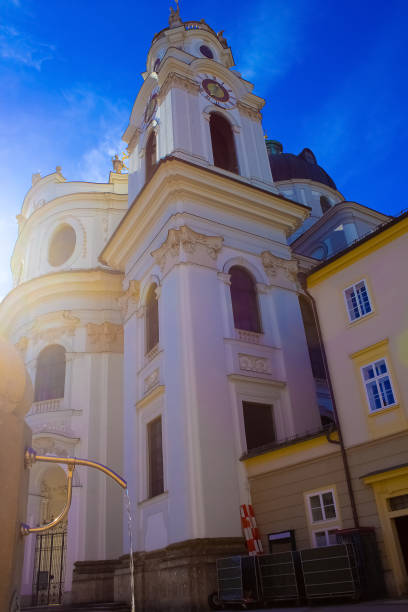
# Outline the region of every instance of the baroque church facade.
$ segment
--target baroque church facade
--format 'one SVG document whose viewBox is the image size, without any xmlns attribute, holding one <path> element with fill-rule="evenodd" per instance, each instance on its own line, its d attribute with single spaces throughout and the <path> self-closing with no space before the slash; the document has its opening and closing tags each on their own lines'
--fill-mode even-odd
<svg viewBox="0 0 408 612">
<path fill-rule="evenodd" d="M 19 234 L 12 260 L 14 288 L 0 306 L 1 329 L 21 350 L 35 387 L 35 401 L 26 419 L 33 431 L 33 447 L 43 454 L 85 457 L 108 465 L 127 479 L 132 508 L 133 541 L 140 576 L 154 571 L 170 554 L 179 584 L 176 595 L 169 581 L 160 596 L 166 610 L 174 599 L 204 601 L 213 559 L 243 550 L 240 506 L 252 503 L 251 470 L 243 459 L 257 451 L 335 429 L 335 418 L 313 309 L 303 280 L 313 267 L 346 248 L 391 218 L 345 199 L 308 148 L 297 155 L 284 153 L 279 142 L 265 141 L 261 113 L 264 102 L 236 69 L 227 40 L 204 22 L 182 22 L 178 12 L 171 11 L 169 26 L 155 35 L 148 53 L 143 85 L 137 95 L 123 140 L 128 144 L 128 174 L 116 158 L 107 184 L 67 182 L 59 168 L 49 176 L 34 175 L 19 217 Z M 83 601 L 89 592 L 99 600 L 115 585 L 115 597 L 128 598 L 128 568 L 118 559 L 130 550 L 121 490 L 98 473 L 78 468 L 64 544 L 58 554 L 65 569 L 65 583 L 53 591 L 49 575 L 41 594 L 38 542 L 27 538 L 22 591 L 26 601 L 60 601 L 63 592 L 66 600 Z M 64 502 L 65 473 L 62 467 L 36 465 L 32 468 L 27 523 L 40 525 L 55 517 Z M 140 586 L 138 592 L 146 589 L 141 606 L 157 599 L 156 586 Z M 97 580 L 88 563 L 109 559 Z M 185 558 L 193 559 L 194 570 L 183 566 Z M 78 564 L 72 584 L 73 563 Z"/>
</svg>

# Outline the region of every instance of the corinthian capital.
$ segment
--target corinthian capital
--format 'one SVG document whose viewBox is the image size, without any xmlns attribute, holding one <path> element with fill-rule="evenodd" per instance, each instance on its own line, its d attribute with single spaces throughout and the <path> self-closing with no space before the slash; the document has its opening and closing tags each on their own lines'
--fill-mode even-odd
<svg viewBox="0 0 408 612">
<path fill-rule="evenodd" d="M 298 271 L 298 265 L 296 261 L 284 259 L 277 256 L 268 251 L 265 251 L 261 253 L 262 262 L 266 273 L 272 285 L 281 285 L 283 282 L 286 286 L 288 282 L 297 285 L 298 281 L 297 275 Z"/>
<path fill-rule="evenodd" d="M 185 225 L 177 229 L 170 229 L 166 239 L 160 247 L 151 253 L 163 273 L 167 272 L 174 264 L 182 262 L 198 264 L 213 267 L 223 243 L 223 237 L 219 236 L 210 236 L 198 233 Z"/>
</svg>

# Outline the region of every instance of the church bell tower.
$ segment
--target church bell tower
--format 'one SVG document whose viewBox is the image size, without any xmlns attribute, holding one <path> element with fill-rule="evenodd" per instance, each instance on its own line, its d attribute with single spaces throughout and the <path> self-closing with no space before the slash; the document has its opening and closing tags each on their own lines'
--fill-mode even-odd
<svg viewBox="0 0 408 612">
<path fill-rule="evenodd" d="M 217 33 L 204 22 L 182 22 L 178 13 L 173 11 L 170 17 L 169 26 L 154 36 L 147 58 L 146 70 L 143 74 L 144 82 L 136 99 L 124 138 L 128 145 L 130 154 L 129 183 L 129 202 L 133 200 L 141 190 L 154 165 L 162 159 L 171 155 L 202 166 L 215 168 L 220 172 L 237 174 L 251 184 L 275 191 L 273 187 L 270 167 L 264 142 L 260 111 L 265 101 L 252 93 L 253 85 L 247 81 L 235 70 L 233 56 L 223 32 Z"/>
<path fill-rule="evenodd" d="M 286 240 L 309 216 L 309 208 L 278 195 L 273 182 L 265 144 L 260 111 L 265 101 L 251 92 L 254 87 L 235 70 L 232 53 L 222 32 L 217 33 L 204 22 L 182 22 L 178 10 L 171 12 L 169 26 L 154 36 L 148 55 L 144 81 L 136 99 L 124 137 L 129 149 L 129 209 L 101 254 L 100 261 L 125 274 L 122 308 L 124 328 L 124 371 L 125 473 L 136 509 L 134 537 L 138 551 L 156 551 L 156 559 L 177 559 L 184 567 L 179 583 L 194 584 L 186 598 L 186 609 L 204 609 L 214 575 L 214 559 L 244 551 L 240 519 L 240 505 L 250 503 L 247 476 L 241 458 L 257 449 L 318 428 L 320 419 L 298 297 L 297 267 Z M 173 580 L 168 583 L 168 601 L 181 601 Z M 146 609 L 158 605 L 152 592 L 144 602 Z"/>
</svg>

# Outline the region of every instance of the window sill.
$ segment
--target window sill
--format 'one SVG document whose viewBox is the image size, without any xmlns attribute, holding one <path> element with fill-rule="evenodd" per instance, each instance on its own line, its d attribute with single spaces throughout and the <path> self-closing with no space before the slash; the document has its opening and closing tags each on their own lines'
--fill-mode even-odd
<svg viewBox="0 0 408 612">
<path fill-rule="evenodd" d="M 380 414 L 391 412 L 400 408 L 400 403 L 396 403 L 374 411 L 370 411 L 368 414 L 369 417 L 374 417 Z"/>
<path fill-rule="evenodd" d="M 324 526 L 328 525 L 328 528 L 333 528 L 331 524 L 339 521 L 339 517 L 337 516 L 329 519 L 323 519 L 319 521 L 312 521 L 311 523 L 311 527 L 312 525 L 313 529 L 316 527 L 321 528 Z"/>
<path fill-rule="evenodd" d="M 150 497 L 138 502 L 138 506 L 142 508 L 142 507 L 146 507 L 165 500 L 168 496 L 168 491 L 164 491 L 164 492 L 153 497 Z"/>
<path fill-rule="evenodd" d="M 352 328 L 359 324 L 372 318 L 377 314 L 375 310 L 373 310 L 373 311 L 356 319 L 352 321 L 349 320 L 347 326 L 348 328 Z"/>
</svg>

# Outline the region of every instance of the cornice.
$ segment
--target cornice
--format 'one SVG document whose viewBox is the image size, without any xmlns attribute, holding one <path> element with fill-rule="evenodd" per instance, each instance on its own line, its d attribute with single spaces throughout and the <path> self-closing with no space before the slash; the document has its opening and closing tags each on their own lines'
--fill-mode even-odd
<svg viewBox="0 0 408 612">
<path fill-rule="evenodd" d="M 97 268 L 89 270 L 75 270 L 51 273 L 28 281 L 19 285 L 10 292 L 0 304 L 0 332 L 6 335 L 12 328 L 13 321 L 26 311 L 32 311 L 38 304 L 49 299 L 62 297 L 95 295 L 104 298 L 119 298 L 123 293 L 122 285 L 123 275 L 119 272 Z"/>
<path fill-rule="evenodd" d="M 74 199 L 86 197 L 107 195 L 120 197 L 124 195 L 114 191 L 114 182 L 104 183 L 96 183 L 84 181 L 78 181 L 66 182 L 64 178 L 64 181 L 56 181 L 57 184 L 63 182 L 65 186 L 68 185 L 72 187 L 73 191 L 59 195 L 46 202 L 39 199 L 40 203 L 34 211 L 29 215 L 31 216 L 37 210 L 50 202 L 52 202 L 60 198 Z M 28 208 L 32 205 L 33 200 L 32 196 L 36 193 L 30 190 L 24 199 L 23 204 L 20 212 L 25 216 Z M 94 185 L 103 188 L 103 190 L 87 191 L 81 191 L 81 185 Z"/>
<path fill-rule="evenodd" d="M 309 214 L 309 208 L 251 184 L 241 177 L 232 177 L 172 156 L 163 159 L 159 163 L 151 180 L 145 185 L 132 204 L 100 255 L 101 262 L 122 270 L 130 254 L 138 248 L 152 224 L 153 218 L 158 215 L 169 202 L 180 199 L 180 195 L 192 202 L 196 201 L 229 213 L 242 215 L 256 222 L 280 229 L 288 235 L 300 226 Z"/>
<path fill-rule="evenodd" d="M 258 121 L 258 122 L 262 120 L 262 115 L 259 109 L 253 107 L 241 101 L 237 101 L 237 107 L 241 114 L 245 116 L 254 121 Z"/>
<path fill-rule="evenodd" d="M 160 89 L 159 94 L 159 101 L 161 102 L 167 94 L 171 88 L 177 88 L 182 89 L 194 95 L 199 95 L 200 87 L 199 83 L 192 78 L 188 76 L 179 74 L 175 72 L 170 72 L 167 77 Z"/>
<path fill-rule="evenodd" d="M 311 188 L 316 187 L 319 191 L 323 190 L 329 192 L 331 195 L 340 199 L 339 203 L 345 201 L 342 193 L 336 189 L 324 184 L 317 181 L 313 181 L 312 179 L 300 178 L 294 178 L 290 179 L 284 180 L 279 181 L 274 179 L 274 184 L 279 188 L 286 186 L 290 187 L 294 185 L 310 185 Z"/>
</svg>

